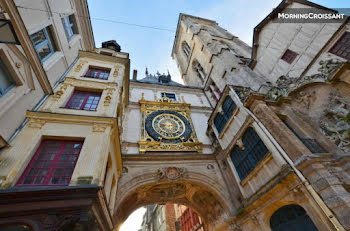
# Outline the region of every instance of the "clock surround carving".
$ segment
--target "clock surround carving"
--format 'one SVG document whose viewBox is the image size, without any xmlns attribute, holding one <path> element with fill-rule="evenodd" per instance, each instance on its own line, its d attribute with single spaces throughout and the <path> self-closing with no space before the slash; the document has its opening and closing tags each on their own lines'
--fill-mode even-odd
<svg viewBox="0 0 350 231">
<path fill-rule="evenodd" d="M 151 152 L 162 152 L 166 151 L 170 152 L 174 151 L 191 152 L 202 152 L 202 144 L 198 140 L 194 130 L 190 114 L 190 104 L 173 102 L 163 99 L 164 97 L 158 101 L 147 101 L 142 98 L 139 102 L 141 107 L 142 122 L 141 131 L 141 138 L 138 143 L 140 153 Z"/>
</svg>

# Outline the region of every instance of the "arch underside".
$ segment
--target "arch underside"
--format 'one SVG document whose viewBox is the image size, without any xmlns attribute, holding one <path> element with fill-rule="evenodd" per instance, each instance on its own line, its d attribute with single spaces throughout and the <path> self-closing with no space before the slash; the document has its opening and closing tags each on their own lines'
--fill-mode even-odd
<svg viewBox="0 0 350 231">
<path fill-rule="evenodd" d="M 119 204 L 114 215 L 114 219 L 118 230 L 120 226 L 133 211 L 140 207 L 152 204 L 163 204 L 167 202 L 182 204 L 192 208 L 200 215 L 203 220 L 205 225 L 209 230 L 217 224 L 223 222 L 224 217 L 227 217 L 228 213 L 227 208 L 220 197 L 209 188 L 203 184 L 186 181 L 165 181 L 145 185 L 140 187 L 138 187 L 128 194 Z"/>
</svg>

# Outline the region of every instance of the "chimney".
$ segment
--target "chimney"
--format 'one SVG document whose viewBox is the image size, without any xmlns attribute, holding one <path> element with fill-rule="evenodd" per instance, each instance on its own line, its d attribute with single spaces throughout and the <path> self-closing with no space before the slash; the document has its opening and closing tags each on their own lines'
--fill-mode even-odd
<svg viewBox="0 0 350 231">
<path fill-rule="evenodd" d="M 136 80 L 137 80 L 137 71 L 135 68 L 133 71 L 133 78 L 131 79 Z"/>
</svg>

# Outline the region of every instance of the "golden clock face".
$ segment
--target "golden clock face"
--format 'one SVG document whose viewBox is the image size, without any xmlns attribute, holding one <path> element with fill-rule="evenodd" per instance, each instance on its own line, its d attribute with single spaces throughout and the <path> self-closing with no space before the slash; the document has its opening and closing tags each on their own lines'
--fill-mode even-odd
<svg viewBox="0 0 350 231">
<path fill-rule="evenodd" d="M 173 114 L 171 114 L 164 113 L 158 115 L 153 119 L 152 124 L 153 129 L 163 138 L 170 139 L 176 139 L 183 135 L 185 131 L 185 125 L 183 121 L 177 116 Z"/>
<path fill-rule="evenodd" d="M 150 137 L 156 141 L 160 141 L 164 143 L 179 143 L 187 141 L 191 137 L 192 129 L 190 124 L 187 118 L 183 115 L 175 111 L 167 110 L 161 110 L 150 113 L 145 120 L 145 129 Z"/>
</svg>

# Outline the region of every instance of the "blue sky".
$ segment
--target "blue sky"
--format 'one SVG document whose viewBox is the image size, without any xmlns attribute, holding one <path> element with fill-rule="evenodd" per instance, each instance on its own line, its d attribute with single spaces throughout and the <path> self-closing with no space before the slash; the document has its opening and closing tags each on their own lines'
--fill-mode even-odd
<svg viewBox="0 0 350 231">
<path fill-rule="evenodd" d="M 176 65 L 170 56 L 175 34 L 179 13 L 185 13 L 211 19 L 217 21 L 219 25 L 226 29 L 250 45 L 251 45 L 253 28 L 275 7 L 280 3 L 280 0 L 142 0 L 88 0 L 89 7 L 91 16 L 96 45 L 99 48 L 103 41 L 114 39 L 121 45 L 122 51 L 130 53 L 131 65 L 131 70 L 137 69 L 139 78 L 144 77 L 146 65 L 150 72 L 154 73 L 158 70 L 163 74 L 168 68 L 175 81 L 181 81 Z M 349 0 L 315 0 L 314 2 L 329 7 L 350 7 Z M 164 28 L 171 31 L 158 30 L 97 20 L 94 18 L 100 18 L 155 27 Z"/>
</svg>

